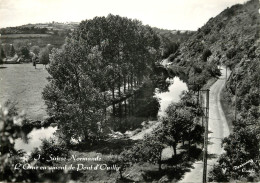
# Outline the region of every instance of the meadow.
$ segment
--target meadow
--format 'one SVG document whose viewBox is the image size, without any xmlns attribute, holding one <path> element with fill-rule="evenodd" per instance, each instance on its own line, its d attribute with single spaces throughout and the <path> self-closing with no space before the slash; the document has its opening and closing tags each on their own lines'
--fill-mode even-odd
<svg viewBox="0 0 260 183">
<path fill-rule="evenodd" d="M 13 44 L 15 48 L 19 47 L 19 44 L 23 44 L 28 43 L 33 46 L 34 45 L 36 45 L 40 47 L 44 47 L 48 44 L 50 44 L 56 47 L 61 47 L 61 45 L 63 45 L 65 41 L 65 37 L 63 36 L 54 35 L 46 34 L 11 34 L 7 35 L 1 35 L 0 38 L 0 44 Z"/>
<path fill-rule="evenodd" d="M 17 108 L 21 111 L 25 112 L 29 119 L 36 120 L 41 120 L 47 117 L 46 110 L 45 112 L 46 107 L 42 98 L 42 91 L 44 87 L 48 82 L 46 78 L 50 75 L 49 74 L 42 64 L 38 64 L 36 70 L 31 63 L 28 64 L 5 64 L 0 66 L 0 103 L 2 104 L 8 100 L 8 99 L 12 101 L 17 103 Z"/>
</svg>

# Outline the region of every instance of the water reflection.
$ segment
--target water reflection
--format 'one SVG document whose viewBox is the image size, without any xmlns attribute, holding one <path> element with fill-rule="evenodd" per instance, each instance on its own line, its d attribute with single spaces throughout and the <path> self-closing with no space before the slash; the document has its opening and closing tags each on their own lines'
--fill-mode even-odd
<svg viewBox="0 0 260 183">
<path fill-rule="evenodd" d="M 158 115 L 159 116 L 164 116 L 166 108 L 168 107 L 170 103 L 174 102 L 178 102 L 180 99 L 180 95 L 182 92 L 183 91 L 187 91 L 188 89 L 186 83 L 185 83 L 179 79 L 181 78 L 175 77 L 172 79 L 167 78 L 167 80 L 166 80 L 169 84 L 168 89 L 169 90 L 165 92 L 161 92 L 157 87 L 156 92 L 156 97 L 160 98 L 160 109 Z"/>
<path fill-rule="evenodd" d="M 165 80 L 157 81 L 156 83 L 152 82 L 146 84 L 137 92 L 133 96 L 122 102 L 117 104 L 115 107 L 115 114 L 110 117 L 107 123 L 110 128 L 114 131 L 118 131 L 124 134 L 128 130 L 134 130 L 142 126 L 142 122 L 147 121 L 157 120 L 157 116 L 163 116 L 166 109 L 171 102 L 178 102 L 181 92 L 188 89 L 186 84 L 177 77 L 172 78 L 168 78 Z"/>
<path fill-rule="evenodd" d="M 53 127 L 49 126 L 51 127 L 38 129 L 33 129 L 31 133 L 28 135 L 29 139 L 28 143 L 26 143 L 21 139 L 17 139 L 15 142 L 15 149 L 22 149 L 26 151 L 28 153 L 32 152 L 33 149 L 40 146 L 41 144 L 41 139 L 53 137 L 54 132 L 57 130 L 57 127 Z"/>
<path fill-rule="evenodd" d="M 153 121 L 157 120 L 158 116 L 163 116 L 166 108 L 168 107 L 171 102 L 179 102 L 179 97 L 182 91 L 187 90 L 187 85 L 177 77 L 175 77 L 170 79 L 169 78 L 163 81 L 156 82 L 149 82 L 144 85 L 140 90 L 136 91 L 134 95 L 119 103 L 115 105 L 115 114 L 110 109 L 110 115 L 107 120 L 104 126 L 108 130 L 118 131 L 122 133 L 129 131 L 135 130 L 141 127 L 143 122 Z M 29 135 L 30 139 L 28 145 L 21 140 L 17 140 L 15 144 L 15 149 L 23 149 L 28 152 L 31 152 L 35 147 L 39 147 L 41 143 L 41 139 L 46 138 L 50 138 L 57 129 L 57 127 L 51 127 L 39 129 L 34 129 Z"/>
</svg>

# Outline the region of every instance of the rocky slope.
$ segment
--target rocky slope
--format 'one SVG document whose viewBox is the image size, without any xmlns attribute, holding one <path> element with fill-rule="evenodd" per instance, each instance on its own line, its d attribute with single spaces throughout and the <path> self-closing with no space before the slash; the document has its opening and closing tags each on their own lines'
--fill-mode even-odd
<svg viewBox="0 0 260 183">
<path fill-rule="evenodd" d="M 212 65 L 222 63 L 227 65 L 232 68 L 246 55 L 258 37 L 259 36 L 257 32 L 259 25 L 258 19 L 259 13 L 258 15 L 259 0 L 252 0 L 243 5 L 239 4 L 226 9 L 216 17 L 211 19 L 185 42 L 180 45 L 180 49 L 169 57 L 169 58 L 173 63 L 184 67 L 187 75 L 188 74 L 196 80 L 194 82 L 198 82 L 202 80 L 202 85 L 212 76 L 217 76 L 215 69 L 217 68 L 212 68 Z M 203 75 L 203 78 L 199 77 L 198 75 Z M 194 78 L 194 75 L 199 78 Z"/>
<path fill-rule="evenodd" d="M 259 28 L 260 24 L 259 11 L 259 0 L 252 0 L 242 5 L 236 5 L 226 9 L 216 17 L 211 19 L 192 36 L 187 41 L 180 45 L 179 49 L 176 53 L 172 54 L 169 58 L 173 63 L 172 69 L 177 66 L 181 66 L 189 77 L 188 81 L 197 84 L 204 84 L 210 77 L 218 75 L 215 69 L 217 64 L 223 64 L 231 69 L 231 74 L 228 80 L 224 91 L 222 94 L 222 101 L 225 101 L 226 111 L 230 116 L 228 117 L 229 123 L 233 130 L 230 136 L 223 140 L 223 144 L 225 151 L 224 155 L 220 157 L 218 165 L 214 167 L 213 171 L 210 174 L 210 181 L 228 181 L 232 180 L 253 181 L 259 181 L 260 169 L 259 161 L 260 157 L 260 109 L 259 105 L 260 101 L 260 74 L 260 49 Z M 235 169 L 233 168 L 240 165 L 248 161 L 253 162 L 247 165 L 243 171 L 242 168 Z"/>
</svg>

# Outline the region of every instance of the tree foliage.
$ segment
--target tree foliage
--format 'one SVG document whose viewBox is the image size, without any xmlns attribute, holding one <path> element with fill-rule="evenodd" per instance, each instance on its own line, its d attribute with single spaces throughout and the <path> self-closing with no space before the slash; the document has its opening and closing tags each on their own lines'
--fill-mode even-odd
<svg viewBox="0 0 260 183">
<path fill-rule="evenodd" d="M 0 58 L 6 58 L 6 55 L 3 48 L 1 46 L 1 53 Z"/>
<path fill-rule="evenodd" d="M 47 65 L 50 61 L 49 60 L 49 56 L 50 52 L 48 48 L 46 47 L 47 48 L 43 48 L 39 53 L 39 59 L 40 63 L 44 64 L 42 65 Z"/>
<path fill-rule="evenodd" d="M 9 55 L 12 57 L 14 56 L 16 52 L 13 45 L 11 45 L 11 47 Z"/>
<path fill-rule="evenodd" d="M 129 149 L 124 151 L 121 153 L 122 159 L 122 160 L 126 163 L 122 165 L 129 164 L 130 162 L 130 164 L 142 162 L 148 162 L 154 164 L 158 164 L 159 168 L 159 170 L 161 170 L 162 160 L 162 151 L 167 145 L 166 141 L 164 140 L 164 136 L 163 131 L 161 127 L 157 128 L 158 129 L 153 130 L 151 134 L 145 136 L 143 140 L 143 141 L 137 143 Z"/>
<path fill-rule="evenodd" d="M 0 181 L 14 182 L 31 181 L 37 181 L 37 174 L 30 170 L 25 170 L 27 171 L 21 169 L 17 170 L 14 169 L 14 166 L 19 163 L 23 163 L 24 162 L 20 159 L 24 156 L 24 152 L 22 150 L 18 150 L 14 148 L 15 140 L 21 138 L 26 141 L 28 132 L 23 130 L 22 126 L 26 121 L 24 115 L 18 114 L 17 110 L 14 104 L 9 101 L 4 106 L 0 106 L 0 134 L 1 132 L 0 141 L 1 141 L 0 146 L 0 170 L 1 172 Z"/>
<path fill-rule="evenodd" d="M 33 46 L 32 45 L 31 50 L 34 54 L 38 56 L 40 52 L 40 47 L 38 46 Z"/>
<path fill-rule="evenodd" d="M 204 51 L 202 55 L 202 59 L 205 63 L 206 62 L 208 57 L 212 55 L 212 52 L 208 49 L 204 50 Z"/>
<path fill-rule="evenodd" d="M 18 54 L 19 56 L 23 56 L 23 57 L 28 59 L 29 57 L 30 59 L 30 52 L 27 46 L 22 46 L 19 50 Z"/>
<path fill-rule="evenodd" d="M 203 128 L 200 126 L 199 122 L 199 118 L 202 114 L 201 109 L 196 105 L 195 101 L 192 97 L 192 96 L 191 92 L 184 92 L 181 96 L 181 101 L 178 103 L 171 103 L 166 110 L 166 116 L 162 118 L 162 122 L 164 131 L 165 139 L 167 139 L 168 144 L 173 147 L 175 156 L 177 154 L 176 149 L 178 144 L 181 140 L 184 141 L 188 141 L 189 143 L 189 148 L 192 143 L 194 144 L 199 143 L 202 141 Z"/>
<path fill-rule="evenodd" d="M 118 97 L 122 96 L 121 86 L 131 85 L 142 82 L 144 78 L 150 75 L 154 63 L 157 58 L 160 41 L 156 35 L 150 27 L 144 26 L 138 21 L 112 15 L 105 17 L 95 17 L 94 19 L 82 21 L 79 26 L 66 41 L 62 49 L 53 49 L 50 59 L 51 62 L 48 71 L 51 75 L 50 82 L 44 89 L 43 96 L 47 105 L 49 114 L 54 116 L 57 120 L 60 127 L 61 132 L 65 135 L 68 143 L 72 137 L 82 142 L 88 142 L 99 139 L 101 131 L 100 127 L 104 122 L 104 111 L 115 99 L 115 90 L 117 89 Z M 108 93 L 112 92 L 112 96 Z"/>
</svg>

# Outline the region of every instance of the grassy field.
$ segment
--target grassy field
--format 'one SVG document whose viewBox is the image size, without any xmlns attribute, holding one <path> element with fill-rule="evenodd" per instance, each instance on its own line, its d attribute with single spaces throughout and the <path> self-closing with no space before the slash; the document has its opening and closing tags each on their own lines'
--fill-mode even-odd
<svg viewBox="0 0 260 183">
<path fill-rule="evenodd" d="M 34 37 L 38 38 L 41 37 L 39 38 L 45 37 L 49 37 L 52 35 L 48 34 L 7 34 L 5 35 L 1 35 L 1 38 L 4 38 L 2 39 L 7 38 L 36 38 Z"/>
<path fill-rule="evenodd" d="M 54 46 L 59 48 L 60 46 L 64 44 L 65 40 L 65 37 L 56 35 L 42 34 L 12 34 L 8 35 L 1 35 L 0 40 L 0 44 L 13 44 L 16 49 L 18 47 L 16 46 L 22 43 L 30 43 L 32 46 L 35 45 L 42 47 L 44 47 L 48 44 L 54 45 Z"/>
<path fill-rule="evenodd" d="M 38 64 L 36 70 L 31 63 L 29 64 L 8 64 L 0 65 L 0 103 L 2 104 L 9 99 L 9 100 L 17 102 L 17 106 L 19 109 L 19 111 L 23 111 L 27 113 L 28 118 L 35 120 L 41 120 L 47 116 L 46 110 L 45 112 L 46 107 L 42 98 L 42 94 L 41 93 L 44 87 L 48 82 L 46 78 L 48 75 L 46 68 L 45 70 L 43 65 Z"/>
</svg>

